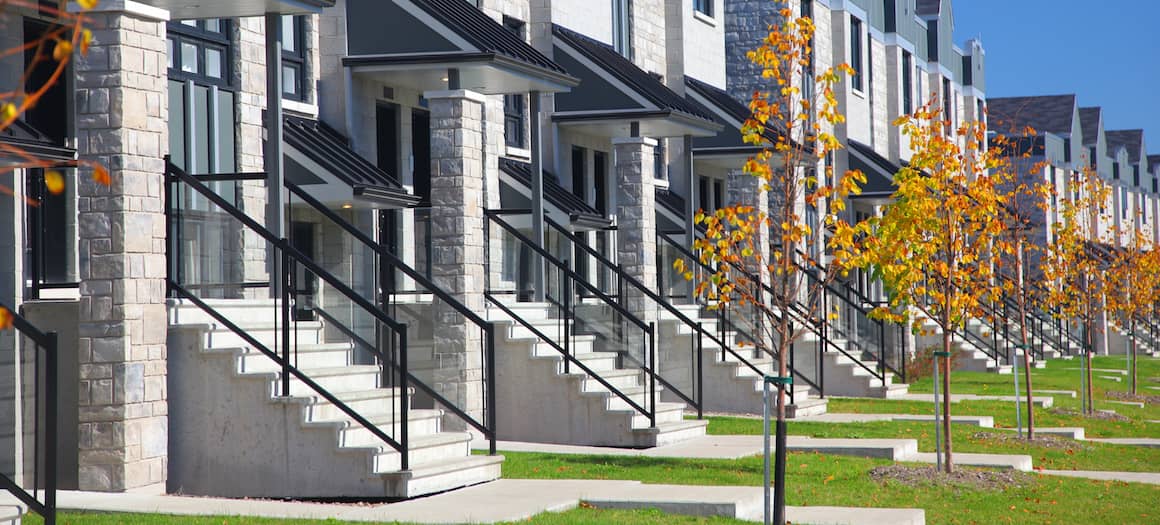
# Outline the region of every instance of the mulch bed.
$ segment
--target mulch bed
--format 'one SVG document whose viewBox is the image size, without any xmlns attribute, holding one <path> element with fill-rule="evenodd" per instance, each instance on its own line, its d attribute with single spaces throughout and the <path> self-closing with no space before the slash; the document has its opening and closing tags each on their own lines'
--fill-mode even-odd
<svg viewBox="0 0 1160 525">
<path fill-rule="evenodd" d="M 1116 421 L 1131 421 L 1131 419 L 1122 415 L 1104 411 L 1097 411 L 1093 414 L 1085 415 L 1078 411 L 1064 408 L 1052 408 L 1049 412 L 1059 415 L 1085 417 L 1089 419 Z"/>
<path fill-rule="evenodd" d="M 1023 472 L 1003 470 L 981 470 L 957 468 L 951 475 L 937 470 L 935 466 L 889 465 L 875 468 L 870 471 L 871 478 L 879 482 L 894 481 L 910 487 L 937 485 L 948 485 L 981 489 L 1000 490 L 1012 487 L 1019 487 L 1032 483 L 1035 478 Z"/>
<path fill-rule="evenodd" d="M 1126 392 L 1114 391 L 1106 391 L 1105 395 L 1110 398 L 1123 401 L 1130 401 L 1143 402 L 1147 404 L 1160 404 L 1160 395 L 1135 394 L 1135 395 Z"/>
<path fill-rule="evenodd" d="M 1038 434 L 1032 441 L 1028 441 L 1025 437 L 1021 437 L 1016 433 L 978 432 L 972 435 L 973 439 L 980 440 L 995 441 L 1006 444 L 1031 445 L 1044 448 L 1070 450 L 1079 449 L 1081 450 L 1091 448 L 1074 440 L 1052 435 Z"/>
</svg>

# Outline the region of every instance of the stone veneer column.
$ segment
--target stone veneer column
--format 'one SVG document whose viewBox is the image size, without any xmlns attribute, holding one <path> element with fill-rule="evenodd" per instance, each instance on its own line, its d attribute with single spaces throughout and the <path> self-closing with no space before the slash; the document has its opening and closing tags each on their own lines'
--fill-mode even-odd
<svg viewBox="0 0 1160 525">
<path fill-rule="evenodd" d="M 726 205 L 752 206 L 755 213 L 767 216 L 771 213 L 770 200 L 762 187 L 763 182 L 761 178 L 740 170 L 731 170 L 727 176 L 726 187 Z M 757 267 L 760 280 L 767 286 L 770 282 L 770 274 L 768 267 L 771 260 L 770 243 L 771 238 L 769 228 L 761 225 L 757 231 L 757 248 L 755 257 L 746 264 L 751 268 Z M 760 256 L 761 263 L 758 263 L 757 256 Z M 772 300 L 770 296 L 765 300 Z"/>
<path fill-rule="evenodd" d="M 431 268 L 434 282 L 449 292 L 474 312 L 484 313 L 485 259 L 484 176 L 483 125 L 485 96 L 470 90 L 425 92 L 431 114 L 431 231 L 432 255 Z M 475 417 L 482 417 L 484 403 L 482 383 L 482 331 L 458 312 L 441 301 L 435 301 L 435 388 L 449 400 Z M 458 419 L 444 422 L 455 428 L 463 428 Z"/>
<path fill-rule="evenodd" d="M 654 175 L 654 151 L 658 143 L 654 139 L 638 137 L 612 139 L 615 156 L 614 174 L 617 188 L 616 201 L 617 215 L 617 245 L 618 261 L 625 272 L 648 287 L 655 287 L 657 282 L 656 253 L 656 229 Z M 627 309 L 645 322 L 656 320 L 656 313 L 645 298 L 626 293 Z"/>
<path fill-rule="evenodd" d="M 163 203 L 163 156 L 167 143 L 167 93 L 165 22 L 168 12 L 126 0 L 89 14 L 94 43 L 88 54 L 76 62 L 77 133 L 79 154 L 83 160 L 97 162 L 109 170 L 112 182 L 108 187 L 92 181 L 92 169 L 80 169 L 78 191 L 80 276 L 79 371 L 79 486 L 80 490 L 119 491 L 163 483 L 167 476 L 168 426 L 166 392 L 166 236 Z"/>
</svg>

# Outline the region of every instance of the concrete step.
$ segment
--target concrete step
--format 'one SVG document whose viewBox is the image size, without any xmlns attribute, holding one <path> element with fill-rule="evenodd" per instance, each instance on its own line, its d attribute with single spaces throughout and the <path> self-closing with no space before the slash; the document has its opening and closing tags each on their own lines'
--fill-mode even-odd
<svg viewBox="0 0 1160 525">
<path fill-rule="evenodd" d="M 470 453 L 471 434 L 464 432 L 441 432 L 441 433 L 409 437 L 409 460 L 414 465 L 425 463 L 434 463 L 449 458 L 467 457 Z M 402 454 L 378 440 L 368 444 L 339 445 L 345 448 L 359 448 L 376 447 L 380 450 L 375 454 L 373 471 L 379 473 L 396 471 L 402 468 Z"/>
<path fill-rule="evenodd" d="M 794 402 L 786 406 L 786 418 L 797 418 L 815 416 L 821 415 L 827 413 L 828 400 L 824 398 L 815 398 L 795 396 Z"/>
<path fill-rule="evenodd" d="M 503 456 L 469 456 L 446 458 L 441 460 L 419 463 L 412 463 L 409 470 L 404 471 L 384 472 L 381 476 L 384 482 L 386 498 L 410 498 L 431 494 L 435 494 L 458 488 L 465 487 L 500 479 Z"/>
<path fill-rule="evenodd" d="M 283 337 L 283 330 L 281 324 L 265 323 L 263 324 L 248 324 L 238 326 L 248 335 L 271 350 L 276 350 Z M 209 348 L 249 346 L 249 342 L 238 334 L 223 325 L 211 322 L 207 337 Z M 304 321 L 291 324 L 290 340 L 299 344 L 316 344 L 321 343 L 323 323 L 316 321 Z"/>
<path fill-rule="evenodd" d="M 343 367 L 351 364 L 351 355 L 352 345 L 347 343 L 326 343 L 322 344 L 300 344 L 291 346 L 291 361 L 298 368 L 303 370 L 321 368 Z M 238 357 L 238 369 L 240 373 L 278 372 L 281 366 L 275 361 L 256 349 L 241 349 L 242 353 Z M 281 349 L 270 349 L 279 353 Z"/>
<path fill-rule="evenodd" d="M 211 308 L 234 323 L 241 325 L 250 324 L 258 324 L 280 322 L 281 318 L 281 301 L 275 301 L 271 299 L 201 299 Z M 184 324 L 211 323 L 216 321 L 211 315 L 187 299 L 169 299 L 167 303 L 169 320 L 169 324 Z"/>
<path fill-rule="evenodd" d="M 365 390 L 349 391 L 335 394 L 345 405 L 364 417 L 372 419 L 381 414 L 391 414 L 399 409 L 399 388 L 376 388 Z M 323 398 L 315 396 L 313 400 L 307 407 L 307 421 L 344 421 L 348 419 L 347 414 L 333 404 Z M 414 387 L 410 393 L 414 394 Z"/>
<path fill-rule="evenodd" d="M 365 391 L 378 387 L 381 373 L 380 367 L 373 365 L 351 365 L 351 366 L 302 370 L 307 377 L 324 389 L 336 395 L 344 392 Z M 315 390 L 293 376 L 290 381 L 290 391 L 292 396 L 315 396 Z M 280 389 L 280 380 L 275 379 L 273 388 Z"/>
<path fill-rule="evenodd" d="M 429 435 L 440 435 L 443 410 L 414 409 L 408 411 L 408 433 L 412 441 Z M 356 422 L 344 420 L 346 427 L 340 430 L 338 444 L 342 447 L 375 447 L 384 445 L 382 440 L 365 427 Z M 392 415 L 378 415 L 368 418 L 372 424 L 389 436 L 400 436 L 401 429 L 399 413 Z"/>
<path fill-rule="evenodd" d="M 706 435 L 706 429 L 709 420 L 697 420 L 659 421 L 659 414 L 656 427 L 636 428 L 633 432 L 637 436 L 641 447 L 655 447 L 678 443 Z"/>
</svg>

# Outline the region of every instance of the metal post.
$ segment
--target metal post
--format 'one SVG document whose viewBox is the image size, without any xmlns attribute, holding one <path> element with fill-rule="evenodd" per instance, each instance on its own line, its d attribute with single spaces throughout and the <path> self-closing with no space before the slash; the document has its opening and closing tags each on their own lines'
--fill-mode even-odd
<svg viewBox="0 0 1160 525">
<path fill-rule="evenodd" d="M 937 351 L 933 358 L 933 374 L 934 396 L 935 418 L 936 434 L 935 432 L 936 442 L 936 472 L 942 472 L 942 466 L 941 423 L 941 414 L 939 402 L 939 378 L 938 353 Z"/>
<path fill-rule="evenodd" d="M 687 237 L 688 246 L 691 250 L 695 237 L 695 217 L 697 209 L 698 195 L 698 186 L 693 161 L 693 141 L 691 135 L 684 135 L 683 140 L 683 157 L 682 162 L 686 170 L 687 190 L 687 196 L 685 210 L 685 230 Z M 687 299 L 691 301 L 694 297 L 694 287 L 690 286 L 687 289 Z"/>
<path fill-rule="evenodd" d="M 763 384 L 763 472 L 764 476 L 763 491 L 764 499 L 763 516 L 765 525 L 771 525 L 772 521 L 771 510 L 770 457 L 770 382 L 764 379 Z"/>
<path fill-rule="evenodd" d="M 530 135 L 531 171 L 531 186 L 532 222 L 533 238 L 537 246 L 543 246 L 545 229 L 544 216 L 543 162 L 542 155 L 541 105 L 540 95 L 539 91 L 531 91 L 529 95 Z M 540 259 L 533 268 L 535 289 L 534 293 L 535 301 L 540 302 L 544 301 L 545 260 Z"/>
<path fill-rule="evenodd" d="M 409 470 L 409 432 L 408 428 L 409 414 L 409 378 L 407 324 L 401 324 L 398 330 L 398 335 L 400 339 L 400 350 L 398 355 L 400 374 L 400 390 L 399 394 L 400 404 L 400 418 L 402 422 L 400 429 L 400 443 L 402 447 L 401 470 Z"/>
<path fill-rule="evenodd" d="M 283 137 L 282 120 L 282 32 L 281 28 L 282 14 L 268 12 L 265 16 L 266 72 L 266 95 L 267 105 L 265 117 L 265 127 L 266 133 L 264 165 L 267 176 L 266 182 L 267 186 L 266 228 L 275 237 L 281 239 L 285 237 L 285 202 L 281 191 L 284 184 L 282 141 Z M 276 257 L 271 257 L 273 266 L 270 270 L 270 294 L 274 299 L 281 296 L 281 288 L 285 281 L 280 281 L 283 271 L 277 266 L 285 261 Z"/>
<path fill-rule="evenodd" d="M 497 434 L 496 417 L 496 383 L 495 342 L 495 327 L 494 323 L 489 323 L 486 330 L 487 344 L 485 349 L 487 366 L 486 372 L 487 382 L 487 391 L 486 395 L 487 403 L 487 415 L 486 419 L 488 428 L 491 433 L 489 441 L 489 455 L 496 455 L 497 451 L 497 447 L 496 438 Z"/>
<path fill-rule="evenodd" d="M 281 377 L 282 395 L 286 397 L 290 397 L 290 304 L 289 289 L 286 285 L 289 280 L 289 241 L 283 238 L 280 244 L 281 250 L 281 258 L 275 258 L 280 264 L 281 274 L 277 275 L 275 281 L 279 282 L 278 290 L 281 294 L 281 318 L 282 324 L 281 331 L 282 339 L 281 343 L 283 364 Z"/>
<path fill-rule="evenodd" d="M 44 506 L 46 510 L 45 525 L 56 525 L 56 507 L 58 448 L 59 443 L 57 417 L 59 408 L 58 346 L 58 333 L 49 331 L 46 335 L 48 340 L 45 349 L 45 372 L 46 376 L 45 405 L 45 483 Z"/>
<path fill-rule="evenodd" d="M 697 383 L 698 419 L 703 419 L 704 415 L 703 411 L 704 407 L 703 384 L 704 353 L 703 348 L 704 333 L 702 323 L 698 321 L 697 325 L 698 341 L 697 343 L 695 365 L 697 368 L 696 379 Z"/>
<path fill-rule="evenodd" d="M 649 389 L 650 393 L 650 427 L 656 428 L 656 400 L 657 396 L 656 385 L 656 373 L 657 375 L 655 336 L 656 333 L 655 322 L 650 322 L 648 335 L 649 339 L 649 365 L 650 373 L 649 375 L 650 385 Z"/>
</svg>

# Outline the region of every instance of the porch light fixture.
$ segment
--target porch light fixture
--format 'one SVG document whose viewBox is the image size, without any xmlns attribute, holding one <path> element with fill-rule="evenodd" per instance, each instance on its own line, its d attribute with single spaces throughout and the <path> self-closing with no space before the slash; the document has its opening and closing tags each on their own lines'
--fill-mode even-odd
<svg viewBox="0 0 1160 525">
<path fill-rule="evenodd" d="M 353 205 L 350 203 L 343 203 L 341 206 L 342 209 L 349 209 L 353 208 Z"/>
<path fill-rule="evenodd" d="M 449 80 L 450 79 L 446 76 L 442 76 L 440 80 L 443 82 L 448 82 Z"/>
</svg>

